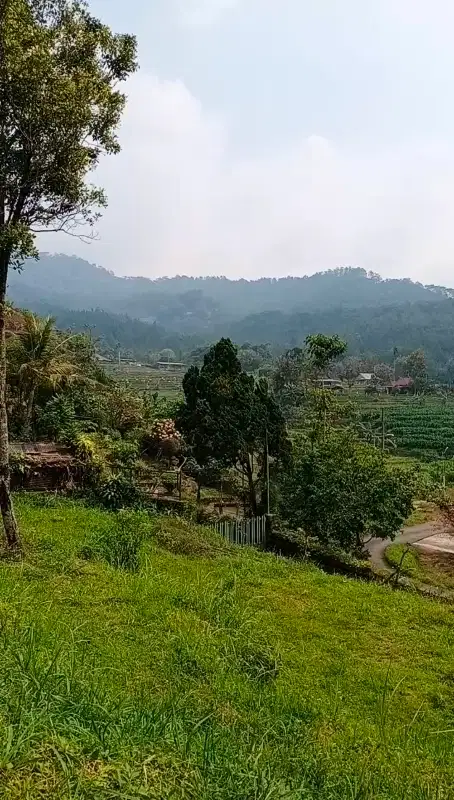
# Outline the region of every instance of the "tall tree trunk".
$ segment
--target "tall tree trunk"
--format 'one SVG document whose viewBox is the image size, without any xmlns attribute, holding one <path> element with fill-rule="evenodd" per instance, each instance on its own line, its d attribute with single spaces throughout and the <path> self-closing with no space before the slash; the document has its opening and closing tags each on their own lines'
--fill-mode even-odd
<svg viewBox="0 0 454 800">
<path fill-rule="evenodd" d="M 8 425 L 6 399 L 6 346 L 5 327 L 6 305 L 6 289 L 9 253 L 0 253 L 0 511 L 2 518 L 7 546 L 11 550 L 21 550 L 21 540 L 18 525 L 15 517 L 10 490 L 9 440 L 8 433 Z"/>
</svg>

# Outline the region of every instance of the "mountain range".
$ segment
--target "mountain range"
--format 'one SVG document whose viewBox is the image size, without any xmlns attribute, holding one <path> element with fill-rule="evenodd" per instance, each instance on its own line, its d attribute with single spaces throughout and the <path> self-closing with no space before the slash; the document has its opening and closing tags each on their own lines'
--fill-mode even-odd
<svg viewBox="0 0 454 800">
<path fill-rule="evenodd" d="M 38 261 L 27 261 L 20 272 L 14 271 L 10 274 L 8 296 L 15 305 L 55 316 L 60 327 L 91 331 L 105 348 L 124 347 L 143 359 L 151 352 L 168 346 L 183 352 L 225 335 L 240 343 L 258 344 L 268 342 L 278 349 L 299 345 L 308 334 L 316 332 L 337 333 L 347 339 L 351 354 L 376 354 L 386 360 L 390 360 L 394 347 L 405 353 L 422 346 L 433 364 L 446 366 L 454 352 L 454 290 L 446 287 L 422 284 L 406 279 L 385 279 L 359 268 L 344 268 L 308 276 L 275 279 L 233 280 L 223 277 L 194 278 L 183 276 L 153 280 L 141 277 L 119 277 L 105 269 L 75 257 L 42 253 Z"/>
</svg>

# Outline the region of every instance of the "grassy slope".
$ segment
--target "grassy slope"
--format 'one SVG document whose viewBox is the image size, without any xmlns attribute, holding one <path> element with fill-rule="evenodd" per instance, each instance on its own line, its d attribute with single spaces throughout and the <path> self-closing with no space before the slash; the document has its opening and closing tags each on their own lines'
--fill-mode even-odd
<svg viewBox="0 0 454 800">
<path fill-rule="evenodd" d="M 408 576 L 417 582 L 451 590 L 454 590 L 454 555 L 440 552 L 425 552 L 415 547 L 399 544 L 392 544 L 386 550 L 386 557 L 392 567 L 400 566 L 402 574 Z M 405 552 L 404 560 L 401 559 Z"/>
<path fill-rule="evenodd" d="M 190 554 L 196 530 L 170 519 L 161 523 L 160 545 L 155 538 L 144 547 L 141 572 L 132 574 L 77 557 L 89 537 L 114 523 L 108 514 L 61 502 L 50 508 L 36 508 L 23 498 L 18 505 L 30 552 L 24 565 L 2 562 L 0 571 L 0 796 L 8 798 L 191 798 L 201 800 L 326 800 L 330 798 L 449 798 L 454 779 L 453 717 L 454 689 L 454 619 L 451 608 L 405 593 L 327 575 L 310 566 L 289 563 L 271 556 L 225 549 L 213 540 L 198 542 Z"/>
</svg>

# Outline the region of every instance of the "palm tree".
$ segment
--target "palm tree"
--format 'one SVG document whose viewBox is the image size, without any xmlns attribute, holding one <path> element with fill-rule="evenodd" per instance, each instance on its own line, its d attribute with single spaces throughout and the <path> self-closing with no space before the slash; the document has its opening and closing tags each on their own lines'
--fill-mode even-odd
<svg viewBox="0 0 454 800">
<path fill-rule="evenodd" d="M 55 391 L 63 386 L 76 380 L 81 377 L 79 368 L 72 360 L 68 345 L 73 336 L 63 336 L 55 330 L 55 320 L 50 317 L 43 319 L 30 312 L 23 312 L 24 325 L 22 330 L 13 336 L 10 342 L 9 353 L 9 363 L 17 378 L 19 388 L 20 398 L 25 401 L 24 428 L 24 434 L 29 435 L 31 430 L 35 406 L 36 391 L 40 388 L 49 389 Z"/>
</svg>

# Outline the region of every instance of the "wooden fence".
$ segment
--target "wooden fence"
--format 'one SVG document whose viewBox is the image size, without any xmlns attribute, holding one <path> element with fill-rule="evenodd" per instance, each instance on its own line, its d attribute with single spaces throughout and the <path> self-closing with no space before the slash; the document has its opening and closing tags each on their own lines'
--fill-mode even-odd
<svg viewBox="0 0 454 800">
<path fill-rule="evenodd" d="M 233 544 L 247 546 L 254 546 L 258 547 L 262 546 L 266 543 L 267 527 L 267 518 L 264 514 L 264 516 L 247 519 L 237 520 L 225 520 L 214 524 L 215 530 L 228 541 Z"/>
</svg>

